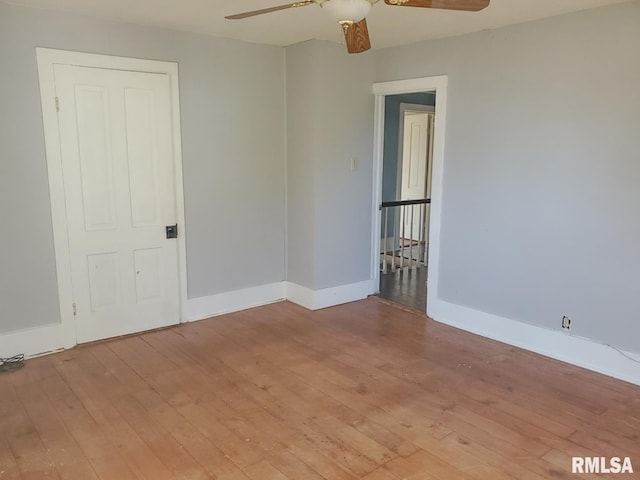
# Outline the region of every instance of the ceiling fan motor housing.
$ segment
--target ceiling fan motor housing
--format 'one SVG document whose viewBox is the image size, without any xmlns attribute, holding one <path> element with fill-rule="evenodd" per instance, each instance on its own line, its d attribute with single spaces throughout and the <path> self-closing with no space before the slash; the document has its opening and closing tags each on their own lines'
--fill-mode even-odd
<svg viewBox="0 0 640 480">
<path fill-rule="evenodd" d="M 342 25 L 349 25 L 357 22 L 365 18 L 369 12 L 372 4 L 376 3 L 379 0 L 314 0 L 317 4 L 327 11 L 338 22 Z"/>
</svg>

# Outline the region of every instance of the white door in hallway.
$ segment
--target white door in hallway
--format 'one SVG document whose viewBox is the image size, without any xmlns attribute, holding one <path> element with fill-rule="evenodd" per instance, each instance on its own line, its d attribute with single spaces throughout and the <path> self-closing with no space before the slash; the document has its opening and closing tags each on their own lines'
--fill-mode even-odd
<svg viewBox="0 0 640 480">
<path fill-rule="evenodd" d="M 174 177 L 170 86 L 168 75 L 63 65 L 54 65 L 60 141 L 77 337 L 79 343 L 151 329 L 179 323 L 178 247 L 176 239 L 168 239 L 164 227 L 176 224 L 176 200 Z"/>
<path fill-rule="evenodd" d="M 400 200 L 413 200 L 426 198 L 430 195 L 431 145 L 431 134 L 433 126 L 434 112 L 421 112 L 407 111 L 404 115 L 404 125 L 402 151 L 402 166 L 400 196 Z M 404 220 L 404 233 L 400 233 L 401 237 L 415 241 L 422 240 L 420 236 L 421 227 L 426 218 L 428 224 L 430 206 L 428 204 L 423 207 L 417 205 L 405 207 Z"/>
</svg>

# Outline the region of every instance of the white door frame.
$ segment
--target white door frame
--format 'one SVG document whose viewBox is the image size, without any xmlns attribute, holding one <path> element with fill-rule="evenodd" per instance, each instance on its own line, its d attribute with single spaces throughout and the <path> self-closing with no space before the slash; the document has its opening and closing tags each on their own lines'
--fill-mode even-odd
<svg viewBox="0 0 640 480">
<path fill-rule="evenodd" d="M 179 227 L 178 244 L 178 266 L 181 321 L 187 297 L 186 245 L 183 185 L 178 73 L 178 63 L 94 54 L 42 48 L 37 48 L 36 52 L 40 87 L 45 139 L 45 148 L 49 182 L 54 244 L 61 324 L 49 326 L 49 350 L 72 347 L 76 344 L 76 340 L 71 269 L 64 186 L 56 104 L 54 64 L 59 64 L 150 73 L 168 74 L 170 84 L 176 205 L 176 219 Z M 44 350 L 37 350 L 32 353 L 39 353 Z"/>
<path fill-rule="evenodd" d="M 380 279 L 379 264 L 381 217 L 380 208 L 382 197 L 382 185 L 385 96 L 398 94 L 424 92 L 435 92 L 436 96 L 431 193 L 431 206 L 429 236 L 428 270 L 427 281 L 427 313 L 430 317 L 431 309 L 438 297 L 437 286 L 438 288 L 442 192 L 446 116 L 447 90 L 448 77 L 444 75 L 394 81 L 374 83 L 373 90 L 375 97 L 374 126 L 374 161 L 373 184 L 372 221 L 373 228 L 372 235 L 372 246 L 371 277 L 374 281 L 378 292 Z"/>
</svg>

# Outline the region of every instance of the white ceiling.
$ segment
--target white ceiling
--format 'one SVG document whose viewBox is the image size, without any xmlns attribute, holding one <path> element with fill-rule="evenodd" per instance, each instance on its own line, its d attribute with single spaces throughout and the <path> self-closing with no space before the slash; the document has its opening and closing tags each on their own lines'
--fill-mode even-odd
<svg viewBox="0 0 640 480">
<path fill-rule="evenodd" d="M 341 28 L 331 21 L 328 14 L 315 4 L 304 7 L 275 12 L 242 20 L 226 20 L 223 16 L 288 3 L 293 0 L 8 0 L 12 4 L 79 13 L 137 24 L 150 25 L 237 39 L 253 42 L 285 46 L 313 38 L 339 42 L 342 38 Z M 491 0 L 491 5 L 481 12 L 464 12 L 417 8 L 388 6 L 381 1 L 374 5 L 367 19 L 373 48 L 376 49 L 483 30 L 610 4 L 621 3 L 629 0 Z"/>
</svg>

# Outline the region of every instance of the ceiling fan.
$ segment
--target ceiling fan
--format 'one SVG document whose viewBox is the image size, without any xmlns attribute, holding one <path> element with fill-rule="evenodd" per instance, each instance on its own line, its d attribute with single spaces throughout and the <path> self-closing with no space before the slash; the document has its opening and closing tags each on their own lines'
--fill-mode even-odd
<svg viewBox="0 0 640 480">
<path fill-rule="evenodd" d="M 369 50 L 371 47 L 369 35 L 365 18 L 373 4 L 380 0 L 302 0 L 297 2 L 246 12 L 225 17 L 226 19 L 237 20 L 272 12 L 315 4 L 328 11 L 331 16 L 342 26 L 348 53 L 359 53 Z M 468 11 L 480 11 L 489 5 L 490 0 L 383 0 L 387 5 L 396 6 L 429 8 Z"/>
</svg>

